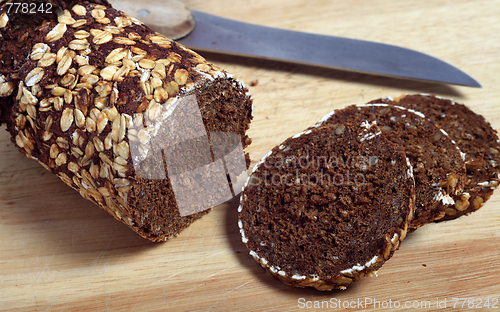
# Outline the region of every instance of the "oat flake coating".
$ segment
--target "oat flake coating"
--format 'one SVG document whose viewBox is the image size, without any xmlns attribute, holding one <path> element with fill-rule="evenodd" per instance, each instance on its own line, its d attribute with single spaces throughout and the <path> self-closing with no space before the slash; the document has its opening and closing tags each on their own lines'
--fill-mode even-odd
<svg viewBox="0 0 500 312">
<path fill-rule="evenodd" d="M 194 52 L 151 30 L 141 22 L 113 8 L 106 0 L 83 1 L 52 1 L 53 14 L 7 14 L 7 6 L 0 5 L 0 44 L 2 48 L 0 55 L 0 123 L 6 124 L 16 146 L 25 155 L 37 161 L 86 198 L 95 203 L 142 236 L 153 241 L 163 241 L 170 238 L 209 211 L 205 211 L 185 216 L 180 216 L 170 179 L 148 179 L 136 173 L 132 157 L 133 147 L 139 145 L 138 152 L 150 170 L 164 170 L 155 166 L 164 162 L 162 156 L 151 156 L 144 146 L 159 139 L 149 121 L 153 121 L 181 98 L 190 95 L 196 96 L 206 132 L 224 132 L 240 135 L 243 148 L 252 142 L 245 134 L 252 117 L 252 101 L 245 85 Z"/>
<path fill-rule="evenodd" d="M 414 210 L 415 193 L 412 168 L 401 148 L 387 140 L 375 124 L 369 129 L 356 125 L 346 123 L 337 125 L 311 129 L 290 138 L 270 151 L 254 168 L 241 197 L 238 223 L 243 241 L 249 250 L 252 257 L 266 270 L 286 284 L 299 287 L 314 287 L 320 290 L 343 289 L 367 275 L 373 275 L 392 255 L 406 235 Z"/>
</svg>

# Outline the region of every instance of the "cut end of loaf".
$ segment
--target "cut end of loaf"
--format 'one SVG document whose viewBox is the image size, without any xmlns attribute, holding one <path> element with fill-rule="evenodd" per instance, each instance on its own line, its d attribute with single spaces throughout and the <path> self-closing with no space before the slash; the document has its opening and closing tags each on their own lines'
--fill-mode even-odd
<svg viewBox="0 0 500 312">
<path fill-rule="evenodd" d="M 210 80 L 188 92 L 184 96 L 195 95 L 197 100 L 207 135 L 208 143 L 212 151 L 224 149 L 223 154 L 226 155 L 234 150 L 234 146 L 240 145 L 245 149 L 252 141 L 245 134 L 252 118 L 251 113 L 252 102 L 248 93 L 242 94 L 242 83 L 221 73 L 220 77 Z M 180 211 L 169 175 L 178 173 L 167 169 L 164 179 L 150 179 L 138 178 L 128 196 L 128 206 L 135 208 L 130 211 L 134 229 L 142 236 L 154 241 L 163 241 L 170 237 L 174 236 L 193 222 L 210 211 L 209 209 L 197 212 L 191 211 Z M 213 158 L 202 154 L 205 139 L 203 136 L 200 141 L 190 142 L 188 157 L 195 158 L 175 163 L 177 168 L 188 167 L 184 171 L 212 163 L 217 160 L 217 155 Z M 142 169 L 147 168 L 147 172 L 161 172 L 166 169 L 163 165 L 168 154 L 174 149 L 152 157 L 147 157 L 141 165 Z M 187 194 L 187 196 L 201 196 L 206 202 L 221 203 L 227 199 L 222 192 L 200 189 L 194 194 Z M 236 142 L 220 142 L 217 138 L 217 133 L 225 133 L 236 134 Z M 156 138 L 164 142 L 169 139 L 161 136 L 166 134 L 160 132 Z M 249 162 L 248 154 L 245 154 L 244 169 L 248 168 Z M 226 169 L 230 170 L 229 165 L 226 161 Z M 177 158 L 187 157 L 185 153 Z M 192 150 L 196 147 L 200 151 Z M 209 179 L 218 177 L 205 177 Z"/>
</svg>

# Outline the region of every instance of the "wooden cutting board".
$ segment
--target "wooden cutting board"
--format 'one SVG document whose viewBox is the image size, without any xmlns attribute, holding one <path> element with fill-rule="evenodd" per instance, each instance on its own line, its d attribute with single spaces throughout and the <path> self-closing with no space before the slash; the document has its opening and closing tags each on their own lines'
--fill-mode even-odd
<svg viewBox="0 0 500 312">
<path fill-rule="evenodd" d="M 76 311 L 85 310 L 108 311 L 256 311 L 301 310 L 318 305 L 333 311 L 347 306 L 351 310 L 410 310 L 465 311 L 488 302 L 492 311 L 500 310 L 500 193 L 495 193 L 482 209 L 467 217 L 443 223 L 426 225 L 407 238 L 393 258 L 380 269 L 378 277 L 367 278 L 345 291 L 321 292 L 309 289 L 297 289 L 284 285 L 266 273 L 249 255 L 239 236 L 237 224 L 237 199 L 215 207 L 212 212 L 166 243 L 151 243 L 143 239 L 68 187 L 35 162 L 21 155 L 14 147 L 6 131 L 0 131 L 0 311 Z M 477 79 L 484 88 L 471 88 L 402 80 L 261 60 L 204 53 L 206 57 L 247 83 L 254 98 L 255 116 L 249 133 L 254 142 L 248 149 L 254 163 L 275 145 L 312 124 L 331 110 L 353 103 L 361 103 L 383 96 L 398 96 L 404 93 L 432 93 L 464 103 L 485 116 L 496 128 L 500 128 L 500 1 L 440 1 L 382 0 L 378 1 L 258 0 L 236 2 L 232 0 L 188 0 L 186 4 L 193 9 L 244 21 L 283 28 L 383 42 L 418 50 L 451 63 Z M 453 298 L 471 298 L 456 302 Z"/>
</svg>

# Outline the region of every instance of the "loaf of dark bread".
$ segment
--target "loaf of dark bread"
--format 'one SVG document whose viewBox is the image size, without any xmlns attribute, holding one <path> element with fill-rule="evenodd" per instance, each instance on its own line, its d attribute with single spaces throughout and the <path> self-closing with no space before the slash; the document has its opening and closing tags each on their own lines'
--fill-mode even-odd
<svg viewBox="0 0 500 312">
<path fill-rule="evenodd" d="M 33 14 L 9 9 L 5 2 L 0 6 L 0 122 L 6 125 L 17 148 L 28 157 L 37 161 L 86 198 L 95 203 L 142 236 L 153 241 L 163 241 L 175 235 L 209 210 L 190 210 L 181 212 L 178 203 L 179 197 L 174 193 L 171 175 L 192 168 L 193 161 L 200 165 L 213 163 L 222 157 L 212 149 L 215 142 L 229 152 L 239 145 L 241 150 L 252 142 L 245 133 L 252 118 L 252 100 L 244 84 L 194 52 L 153 31 L 139 21 L 114 8 L 105 0 L 86 1 L 50 1 L 51 12 Z M 172 142 L 182 143 L 182 138 L 187 139 L 195 146 L 190 156 L 191 166 L 180 156 L 186 147 L 175 147 Z M 186 113 L 203 120 L 203 126 L 198 129 L 193 122 L 181 123 Z M 169 157 L 176 164 L 178 172 L 165 172 Z M 166 136 L 173 132 L 183 134 L 166 143 Z M 224 196 L 213 195 L 210 199 L 216 203 L 224 201 Z M 229 173 L 219 172 L 228 184 Z M 178 120 L 170 120 L 173 111 L 177 112 Z M 248 166 L 249 160 L 246 154 L 242 160 Z M 186 183 L 196 185 L 196 180 Z M 216 135 L 226 133 L 234 136 Z"/>
<path fill-rule="evenodd" d="M 314 127 L 290 138 L 272 149 L 254 168 L 241 197 L 238 223 L 243 241 L 256 261 L 270 273 L 286 284 L 299 287 L 313 287 L 319 290 L 343 289 L 366 276 L 374 274 L 393 254 L 405 237 L 415 209 L 415 192 L 412 168 L 402 148 L 390 142 L 375 124 L 350 123 L 339 121 L 321 127 Z"/>
</svg>

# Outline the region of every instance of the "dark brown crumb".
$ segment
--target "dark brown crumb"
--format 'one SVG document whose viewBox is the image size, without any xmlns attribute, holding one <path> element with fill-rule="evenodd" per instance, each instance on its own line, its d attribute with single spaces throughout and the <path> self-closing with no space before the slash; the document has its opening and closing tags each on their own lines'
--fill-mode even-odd
<svg viewBox="0 0 500 312">
<path fill-rule="evenodd" d="M 402 146 L 413 167 L 416 187 L 416 206 L 415 215 L 410 227 L 410 231 L 414 231 L 415 229 L 444 216 L 447 205 L 442 204 L 443 199 L 451 200 L 450 196 L 458 194 L 465 186 L 466 178 L 465 163 L 461 156 L 460 151 L 451 139 L 419 112 L 384 104 L 367 104 L 363 105 L 352 105 L 337 111 L 321 125 L 326 125 L 347 122 L 365 123 L 368 128 L 373 123 L 377 124 L 391 142 Z"/>
<path fill-rule="evenodd" d="M 417 94 L 403 96 L 394 100 L 389 98 L 380 99 L 371 102 L 382 102 L 406 107 L 421 111 L 433 122 L 445 131 L 457 144 L 465 155 L 467 179 L 463 192 L 453 197 L 455 204 L 446 208 L 446 214 L 440 221 L 454 219 L 469 214 L 482 207 L 484 203 L 489 199 L 500 181 L 498 167 L 500 163 L 500 144 L 497 132 L 484 117 L 474 112 L 466 106 L 447 99 L 440 98 L 432 95 L 424 95 Z"/>
<path fill-rule="evenodd" d="M 255 167 L 247 186 L 242 194 L 239 221 L 243 241 L 252 255 L 265 269 L 285 283 L 300 287 L 314 287 L 320 290 L 342 289 L 378 269 L 392 255 L 406 235 L 407 227 L 413 214 L 415 193 L 411 168 L 402 149 L 386 139 L 375 125 L 370 129 L 347 123 L 310 129 L 301 135 L 290 138 L 272 150 L 271 154 Z"/>
</svg>

